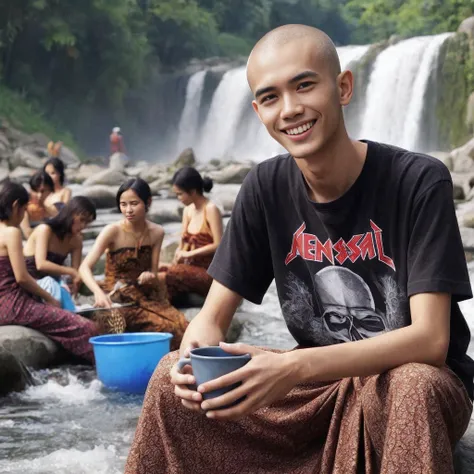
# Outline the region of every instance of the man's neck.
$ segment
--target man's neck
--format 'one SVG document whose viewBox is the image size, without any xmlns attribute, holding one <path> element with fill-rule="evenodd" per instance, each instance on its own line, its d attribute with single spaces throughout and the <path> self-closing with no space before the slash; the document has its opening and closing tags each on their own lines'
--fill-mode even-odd
<svg viewBox="0 0 474 474">
<path fill-rule="evenodd" d="M 354 184 L 361 172 L 366 159 L 367 147 L 365 143 L 350 140 L 348 136 L 345 140 L 340 140 L 334 145 L 329 146 L 313 157 L 306 159 L 297 159 L 296 162 L 302 172 L 306 182 L 307 189 L 310 199 L 316 202 L 325 203 L 333 201 L 340 197 Z"/>
</svg>

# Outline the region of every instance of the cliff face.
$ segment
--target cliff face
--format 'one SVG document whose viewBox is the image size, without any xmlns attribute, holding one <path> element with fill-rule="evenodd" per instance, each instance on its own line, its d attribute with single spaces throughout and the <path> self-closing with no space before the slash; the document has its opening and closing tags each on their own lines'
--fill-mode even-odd
<svg viewBox="0 0 474 474">
<path fill-rule="evenodd" d="M 467 121 L 469 96 L 474 90 L 474 38 L 463 32 L 459 32 L 444 43 L 441 53 L 436 78 L 436 84 L 433 84 L 438 93 L 434 95 L 437 99 L 436 108 L 436 118 L 438 125 L 438 141 L 440 149 L 449 149 L 457 147 L 466 142 L 473 132 L 472 126 Z"/>
</svg>

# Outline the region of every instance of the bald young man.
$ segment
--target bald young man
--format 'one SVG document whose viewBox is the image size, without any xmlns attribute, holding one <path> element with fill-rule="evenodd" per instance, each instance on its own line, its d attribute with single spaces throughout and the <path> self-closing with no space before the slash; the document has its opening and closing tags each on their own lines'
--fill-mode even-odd
<svg viewBox="0 0 474 474">
<path fill-rule="evenodd" d="M 436 159 L 379 143 L 350 140 L 345 127 L 342 108 L 350 103 L 353 91 L 353 77 L 350 71 L 341 72 L 336 50 L 330 39 L 320 31 L 303 25 L 287 25 L 271 31 L 258 42 L 248 59 L 247 78 L 254 96 L 253 107 L 269 134 L 289 152 L 261 163 L 250 172 L 241 188 L 230 222 L 208 273 L 215 279 L 204 306 L 185 332 L 180 352 L 186 355 L 191 347 L 219 344 L 233 354 L 251 353 L 252 359 L 244 368 L 193 389 L 187 387 L 195 382 L 190 368 L 179 374 L 175 364 L 181 354 L 172 353 L 161 362 L 149 385 L 126 470 L 126 474 L 275 473 L 316 473 L 453 474 L 452 450 L 467 427 L 472 410 L 473 362 L 466 354 L 471 335 L 457 303 L 472 296 L 461 240 L 453 206 L 452 183 L 448 170 Z M 241 298 L 259 303 L 275 278 L 284 319 L 299 348 L 289 352 L 275 352 L 241 344 L 222 343 Z M 204 401 L 201 394 L 240 381 L 241 386 L 215 399 Z M 231 408 L 218 409 L 244 397 L 244 401 Z"/>
</svg>

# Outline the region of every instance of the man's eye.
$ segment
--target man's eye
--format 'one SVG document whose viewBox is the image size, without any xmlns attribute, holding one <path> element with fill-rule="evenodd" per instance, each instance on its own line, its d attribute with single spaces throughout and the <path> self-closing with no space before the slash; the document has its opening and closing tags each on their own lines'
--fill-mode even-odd
<svg viewBox="0 0 474 474">
<path fill-rule="evenodd" d="M 303 82 L 298 85 L 298 89 L 306 88 L 309 87 L 314 84 L 314 83 L 310 81 L 306 81 L 304 82 Z"/>
<path fill-rule="evenodd" d="M 275 94 L 271 94 L 269 95 L 268 95 L 262 98 L 261 103 L 268 102 L 270 100 L 271 100 L 277 96 Z"/>
</svg>

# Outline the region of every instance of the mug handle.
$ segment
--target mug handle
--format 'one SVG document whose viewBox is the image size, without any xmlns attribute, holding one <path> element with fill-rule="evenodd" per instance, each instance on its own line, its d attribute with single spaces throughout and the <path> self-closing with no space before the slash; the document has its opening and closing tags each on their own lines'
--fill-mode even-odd
<svg viewBox="0 0 474 474">
<path fill-rule="evenodd" d="M 191 365 L 191 359 L 189 358 L 182 358 L 177 362 L 178 370 L 181 371 L 185 365 Z"/>
</svg>

